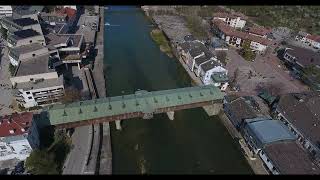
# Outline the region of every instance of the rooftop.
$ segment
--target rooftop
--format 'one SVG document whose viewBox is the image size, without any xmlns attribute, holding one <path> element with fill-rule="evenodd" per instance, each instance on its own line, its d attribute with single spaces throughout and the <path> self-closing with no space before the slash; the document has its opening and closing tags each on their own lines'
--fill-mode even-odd
<svg viewBox="0 0 320 180">
<path fill-rule="evenodd" d="M 282 95 L 280 98 L 277 109 L 284 115 L 289 122 L 293 124 L 303 136 L 310 140 L 311 142 L 319 147 L 320 137 L 320 92 L 307 92 L 303 93 L 298 94 L 294 93 Z"/>
<path fill-rule="evenodd" d="M 211 76 L 212 80 L 215 82 L 228 82 L 229 79 L 226 73 L 219 72 L 221 73 L 213 73 Z"/>
<path fill-rule="evenodd" d="M 33 115 L 33 113 L 29 112 L 25 112 L 20 114 L 16 113 L 12 114 L 13 115 L 8 115 L 0 117 L 0 137 L 4 137 L 20 135 L 27 133 L 28 128 L 30 127 Z"/>
<path fill-rule="evenodd" d="M 17 83 L 15 89 L 23 89 L 25 91 L 34 89 L 38 89 L 57 86 L 62 86 L 64 82 L 63 80 L 63 76 L 59 76 L 58 78 L 46 79 L 38 79 L 38 81 L 33 81 L 35 82 L 29 81 L 27 82 Z"/>
<path fill-rule="evenodd" d="M 320 54 L 310 49 L 298 47 L 296 46 L 288 46 L 286 50 L 286 52 L 293 56 L 297 58 L 296 61 L 303 66 L 306 67 L 310 65 L 320 65 Z"/>
<path fill-rule="evenodd" d="M 25 29 L 27 30 L 23 30 L 15 31 L 12 36 L 14 39 L 19 40 L 32 37 L 40 35 L 38 32 L 32 29 Z"/>
<path fill-rule="evenodd" d="M 225 34 L 229 36 L 233 36 L 238 37 L 242 39 L 246 39 L 252 41 L 257 42 L 261 44 L 266 45 L 266 46 L 271 44 L 271 41 L 267 39 L 263 38 L 253 35 L 240 31 L 237 30 L 229 26 L 225 23 L 223 21 L 215 19 L 216 20 L 213 20 L 214 25 L 218 27 L 217 28 Z"/>
<path fill-rule="evenodd" d="M 50 69 L 48 68 L 49 54 L 45 54 L 45 55 L 38 56 L 27 61 L 21 61 L 20 65 L 19 65 L 15 76 L 22 76 L 38 74 L 53 72 L 54 72 L 54 69 Z"/>
<path fill-rule="evenodd" d="M 256 26 L 254 27 L 250 27 L 248 32 L 250 33 L 259 35 L 264 36 L 271 32 L 273 30 L 266 28 L 262 27 L 258 27 Z"/>
<path fill-rule="evenodd" d="M 264 151 L 270 159 L 275 167 L 280 171 L 280 174 L 310 174 L 320 174 L 320 170 L 319 169 L 310 159 L 305 151 L 295 142 L 279 142 L 281 143 L 276 143 L 268 145 L 265 147 Z"/>
<path fill-rule="evenodd" d="M 196 40 L 193 35 L 186 35 L 184 38 L 185 41 L 192 41 Z"/>
<path fill-rule="evenodd" d="M 38 21 L 35 20 L 31 18 L 20 18 L 18 19 L 13 19 L 12 21 L 16 24 L 20 26 L 29 26 L 31 25 L 38 24 Z"/>
<path fill-rule="evenodd" d="M 21 6 L 15 6 L 13 9 L 14 12 L 20 15 L 25 15 L 34 14 L 38 12 L 41 12 L 43 10 L 44 6 L 30 6 L 25 5 Z"/>
<path fill-rule="evenodd" d="M 257 146 L 261 148 L 267 144 L 270 144 L 275 142 L 284 141 L 291 141 L 296 139 L 296 137 L 292 133 L 281 121 L 277 120 L 273 120 L 268 118 L 262 117 L 256 117 L 258 118 L 248 119 L 245 120 L 246 124 L 245 128 L 249 130 L 255 138 L 257 145 Z"/>
<path fill-rule="evenodd" d="M 226 17 L 232 18 L 236 18 L 240 17 L 242 19 L 246 20 L 247 18 L 248 17 L 241 13 L 235 13 L 237 12 L 233 13 L 221 12 L 215 12 L 217 13 L 213 13 L 213 17 L 228 18 Z"/>
<path fill-rule="evenodd" d="M 210 60 L 211 59 L 204 55 L 201 56 L 195 59 L 195 64 L 198 66 L 203 63 Z"/>
<path fill-rule="evenodd" d="M 13 53 L 18 56 L 21 54 L 23 54 L 31 52 L 45 48 L 44 46 L 38 43 L 31 43 L 33 44 L 24 45 L 12 48 L 10 48 L 10 53 Z"/>
<path fill-rule="evenodd" d="M 320 43 L 320 36 L 318 35 L 307 35 L 306 38 L 309 39 L 310 39 L 319 43 Z"/>
<path fill-rule="evenodd" d="M 53 49 L 57 48 L 54 46 L 61 44 L 67 44 L 68 47 L 80 47 L 83 40 L 83 35 L 81 34 L 55 34 L 51 33 L 45 36 L 45 37 L 48 49 Z M 71 42 L 73 43 L 68 43 Z"/>
<path fill-rule="evenodd" d="M 149 92 L 147 91 L 138 91 L 134 94 L 106 98 L 102 98 L 94 100 L 82 101 L 69 104 L 51 106 L 48 110 L 48 115 L 51 125 L 56 125 L 65 123 L 69 123 L 98 118 L 117 115 L 127 113 L 133 113 L 138 112 L 149 113 L 161 108 L 170 107 L 185 104 L 207 101 L 222 101 L 224 94 L 218 87 L 210 85 L 208 86 L 203 86 L 191 87 L 167 90 Z"/>
<path fill-rule="evenodd" d="M 218 66 L 223 66 L 221 64 L 214 60 L 209 60 L 211 61 L 208 61 L 202 64 L 201 67 L 204 72 L 208 72 L 207 71 L 212 69 Z"/>
</svg>

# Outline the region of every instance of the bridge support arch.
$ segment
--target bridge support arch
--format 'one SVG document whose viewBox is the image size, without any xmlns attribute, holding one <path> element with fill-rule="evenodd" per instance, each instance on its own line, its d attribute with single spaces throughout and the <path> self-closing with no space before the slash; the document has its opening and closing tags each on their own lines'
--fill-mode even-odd
<svg viewBox="0 0 320 180">
<path fill-rule="evenodd" d="M 220 111 L 222 108 L 222 103 L 216 103 L 211 105 L 205 106 L 203 106 L 203 108 L 206 112 L 208 115 L 209 116 L 211 116 L 218 115 Z"/>
<path fill-rule="evenodd" d="M 116 127 L 117 130 L 122 130 L 121 124 L 121 120 L 117 120 L 115 121 Z"/>
<path fill-rule="evenodd" d="M 167 112 L 166 112 L 168 116 L 168 117 L 170 120 L 174 120 L 174 111 L 169 111 Z"/>
</svg>

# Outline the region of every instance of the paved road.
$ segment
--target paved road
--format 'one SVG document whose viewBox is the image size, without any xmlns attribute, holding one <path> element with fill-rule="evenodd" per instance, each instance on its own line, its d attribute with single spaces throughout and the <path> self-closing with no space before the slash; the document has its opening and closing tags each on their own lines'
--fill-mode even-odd
<svg viewBox="0 0 320 180">
<path fill-rule="evenodd" d="M 11 105 L 12 101 L 12 92 L 10 78 L 10 73 L 8 70 L 10 62 L 8 58 L 8 48 L 3 48 L 1 52 L 1 57 L 0 64 L 1 62 L 0 69 L 0 84 L 5 85 L 4 87 L 0 85 L 0 115 L 10 114 L 14 111 L 8 107 Z"/>
<path fill-rule="evenodd" d="M 62 174 L 82 174 L 84 170 L 86 161 L 87 160 L 88 148 L 90 144 L 89 142 L 90 140 L 90 135 L 88 134 L 90 131 L 90 126 L 84 126 L 76 128 L 72 136 L 72 141 L 73 147 L 67 158 L 65 163 L 65 167 Z"/>
</svg>

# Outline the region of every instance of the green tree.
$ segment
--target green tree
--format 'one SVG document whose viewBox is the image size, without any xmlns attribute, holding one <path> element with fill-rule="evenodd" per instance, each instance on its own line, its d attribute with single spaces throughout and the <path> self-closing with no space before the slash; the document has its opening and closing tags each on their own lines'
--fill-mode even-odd
<svg viewBox="0 0 320 180">
<path fill-rule="evenodd" d="M 250 41 L 244 41 L 242 47 L 241 53 L 240 53 L 243 57 L 245 60 L 249 61 L 253 61 L 255 58 L 255 53 L 251 50 L 250 45 Z"/>
<path fill-rule="evenodd" d="M 46 174 L 59 174 L 57 169 L 57 165 L 54 159 L 54 155 L 51 153 L 49 153 L 45 150 L 34 150 L 26 160 L 26 168 L 30 173 L 35 175 Z"/>
</svg>

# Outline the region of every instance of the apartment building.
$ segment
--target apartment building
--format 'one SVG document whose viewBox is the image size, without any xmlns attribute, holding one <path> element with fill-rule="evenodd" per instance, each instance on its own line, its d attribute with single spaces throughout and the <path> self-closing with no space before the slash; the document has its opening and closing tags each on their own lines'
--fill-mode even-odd
<svg viewBox="0 0 320 180">
<path fill-rule="evenodd" d="M 49 104 L 55 103 L 60 101 L 64 94 L 64 83 L 63 76 L 58 76 L 57 72 L 54 69 L 50 64 L 51 59 L 49 54 L 45 54 L 25 61 L 20 61 L 20 62 L 14 77 L 10 78 L 13 88 L 13 93 L 14 97 L 18 104 L 26 108 L 37 106 L 43 106 Z"/>
<path fill-rule="evenodd" d="M 43 35 L 32 29 L 25 29 L 27 30 L 22 30 L 16 31 L 9 35 L 7 41 L 9 47 L 17 47 L 34 43 L 38 43 L 45 46 L 46 44 L 45 40 Z"/>
<path fill-rule="evenodd" d="M 218 12 L 213 14 L 213 20 L 220 20 L 224 22 L 229 26 L 234 28 L 238 28 L 242 29 L 245 25 L 246 23 L 247 17 L 242 14 L 238 13 L 228 13 Z"/>
<path fill-rule="evenodd" d="M 33 113 L 29 112 L 25 112 L 20 114 L 16 113 L 0 117 L 0 162 L 17 159 L 21 161 L 25 160 L 30 154 L 33 149 L 38 149 L 40 142 L 39 138 L 39 134 L 36 122 L 33 119 Z M 5 167 L 0 167 L 3 168 Z"/>
<path fill-rule="evenodd" d="M 12 17 L 6 17 L 2 18 L 1 23 L 2 27 L 8 30 L 8 35 L 11 34 L 16 31 L 31 29 L 39 33 L 39 34 L 43 34 L 42 31 L 37 15 L 36 14 L 34 18 L 32 18 L 28 17 L 15 19 Z"/>
<path fill-rule="evenodd" d="M 9 16 L 9 17 L 12 16 L 12 6 L 0 6 L 0 17 Z"/>
</svg>

